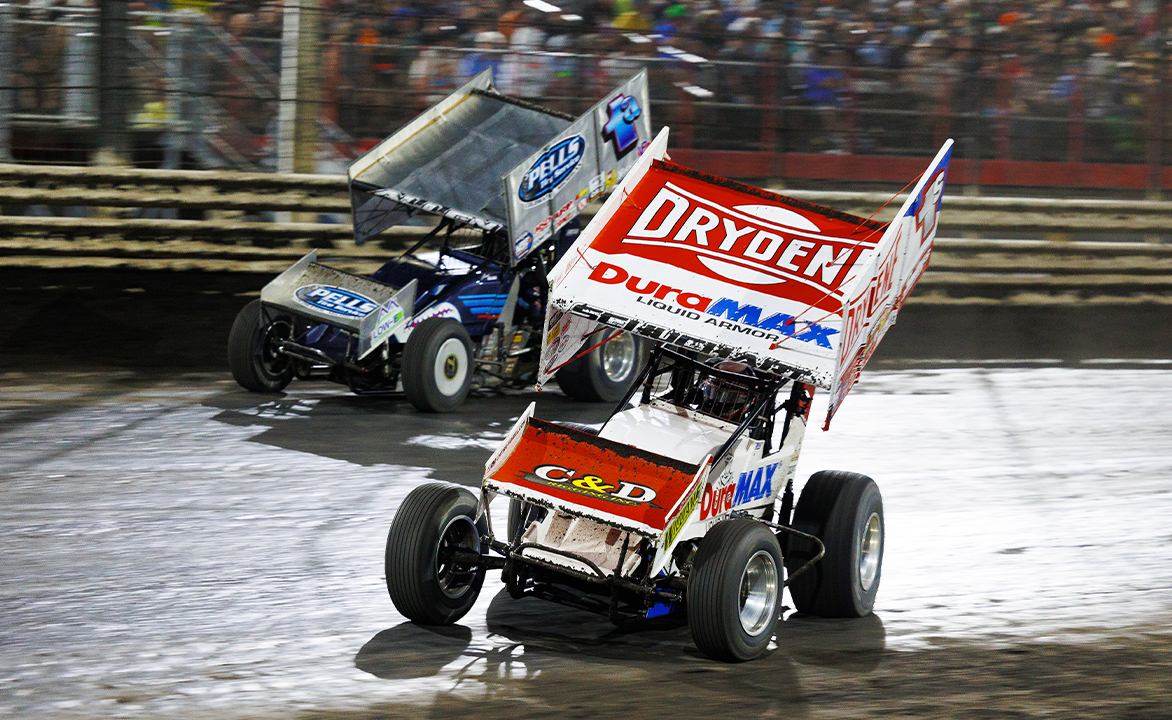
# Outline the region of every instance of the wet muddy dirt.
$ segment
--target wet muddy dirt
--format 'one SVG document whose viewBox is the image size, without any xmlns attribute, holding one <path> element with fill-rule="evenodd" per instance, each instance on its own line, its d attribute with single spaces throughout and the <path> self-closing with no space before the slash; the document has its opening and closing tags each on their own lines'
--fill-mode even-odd
<svg viewBox="0 0 1172 720">
<path fill-rule="evenodd" d="M 1172 636 L 1172 454 L 1165 441 L 1172 429 L 1172 370 L 1083 368 L 969 368 L 874 372 L 848 401 L 830 433 L 809 435 L 798 477 L 824 467 L 850 468 L 876 476 L 884 493 L 889 539 L 876 616 L 841 622 L 787 615 L 766 658 L 739 666 L 715 663 L 697 653 L 685 625 L 664 623 L 616 628 L 600 617 L 531 599 L 513 601 L 491 575 L 474 610 L 454 628 L 430 630 L 403 621 L 386 597 L 380 563 L 387 524 L 407 491 L 430 478 L 470 484 L 511 419 L 533 399 L 546 418 L 598 423 L 608 409 L 571 402 L 554 393 L 476 397 L 462 413 L 424 417 L 397 399 L 356 398 L 330 386 L 306 386 L 274 399 L 249 395 L 219 373 L 166 378 L 130 372 L 6 372 L 0 392 L 0 525 L 5 551 L 0 559 L 0 711 L 14 717 L 455 717 L 651 717 L 671 713 L 694 717 L 1168 717 Z"/>
<path fill-rule="evenodd" d="M 531 400 L 541 418 L 598 424 L 610 408 L 574 403 L 554 392 L 478 396 L 451 416 L 423 416 L 398 397 L 356 397 L 333 385 L 296 385 L 271 398 L 243 392 L 217 364 L 168 365 L 175 352 L 208 343 L 242 299 L 231 286 L 188 306 L 212 310 L 186 334 L 168 329 L 142 362 L 128 360 L 143 330 L 163 327 L 158 310 L 122 300 L 108 285 L 98 293 L 114 305 L 85 305 L 78 316 L 119 319 L 126 344 L 103 342 L 100 328 L 70 328 L 67 302 L 50 312 L 33 300 L 7 317 L 5 330 L 54 324 L 49 344 L 16 350 L 6 334 L 0 371 L 0 715 L 23 718 L 377 718 L 748 717 L 1169 718 L 1172 714 L 1172 366 L 1158 337 L 1129 340 L 1136 352 L 1087 345 L 981 348 L 984 358 L 887 351 L 846 402 L 829 433 L 810 430 L 799 468 L 799 480 L 824 467 L 855 470 L 875 477 L 884 495 L 888 542 L 875 616 L 858 620 L 827 620 L 787 614 L 766 657 L 737 666 L 713 662 L 697 653 L 685 625 L 668 621 L 616 628 L 602 618 L 529 598 L 514 602 L 492 573 L 473 611 L 457 625 L 437 631 L 405 622 L 387 598 L 381 566 L 387 526 L 406 492 L 429 479 L 475 485 L 485 459 Z M 87 354 L 55 354 L 73 329 L 94 341 Z M 182 288 L 140 285 L 130 296 L 179 300 Z M 988 331 L 959 316 L 930 322 L 963 324 L 969 336 Z M 923 331 L 902 322 L 890 339 Z M 908 347 L 934 347 L 922 337 Z"/>
</svg>

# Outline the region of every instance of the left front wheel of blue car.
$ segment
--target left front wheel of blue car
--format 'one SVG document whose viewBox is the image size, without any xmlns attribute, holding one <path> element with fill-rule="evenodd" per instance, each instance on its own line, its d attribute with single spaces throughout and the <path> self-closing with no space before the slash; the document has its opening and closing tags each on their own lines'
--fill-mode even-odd
<svg viewBox="0 0 1172 720">
<path fill-rule="evenodd" d="M 452 318 L 429 318 L 418 325 L 409 336 L 403 352 L 401 369 L 403 389 L 409 401 L 418 409 L 425 412 L 450 412 L 463 404 L 469 392 L 473 374 L 472 360 L 473 356 L 471 339 L 462 324 Z"/>
<path fill-rule="evenodd" d="M 385 555 L 385 569 L 388 592 L 397 610 L 410 620 L 427 626 L 455 623 L 470 610 L 479 595 L 486 571 L 467 559 L 480 551 L 481 528 L 476 523 L 478 504 L 476 496 L 465 488 L 437 483 L 428 483 L 415 488 L 403 501 L 389 530 Z"/>
<path fill-rule="evenodd" d="M 252 300 L 238 313 L 230 332 L 228 346 L 229 365 L 233 376 L 240 386 L 251 391 L 261 393 L 276 393 L 284 389 L 292 379 L 294 372 L 293 364 L 289 357 L 279 352 L 277 346 L 281 340 L 291 339 L 293 332 L 293 321 L 288 315 L 280 315 L 265 319 L 260 300 Z"/>
</svg>

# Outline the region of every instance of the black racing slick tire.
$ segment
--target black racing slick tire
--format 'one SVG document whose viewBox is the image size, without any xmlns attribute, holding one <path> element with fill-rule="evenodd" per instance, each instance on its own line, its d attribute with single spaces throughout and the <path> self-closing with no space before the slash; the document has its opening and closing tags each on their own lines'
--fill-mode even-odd
<svg viewBox="0 0 1172 720">
<path fill-rule="evenodd" d="M 409 336 L 402 355 L 402 385 L 408 400 L 420 411 L 440 413 L 453 411 L 465 402 L 470 389 L 473 373 L 473 346 L 466 329 L 456 320 L 449 318 L 430 318 L 417 325 Z"/>
<path fill-rule="evenodd" d="M 403 501 L 390 527 L 385 554 L 385 571 L 388 593 L 397 610 L 408 619 L 423 625 L 441 625 L 455 623 L 470 610 L 479 595 L 485 576 L 485 570 L 453 559 L 453 552 L 459 550 L 479 553 L 482 528 L 476 525 L 477 499 L 468 489 L 439 483 L 428 483 L 415 488 Z"/>
<path fill-rule="evenodd" d="M 686 594 L 688 621 L 693 639 L 699 649 L 714 659 L 733 662 L 750 660 L 763 653 L 772 637 L 779 616 L 783 581 L 781 550 L 776 537 L 764 524 L 748 518 L 738 518 L 719 522 L 701 541 L 695 556 Z"/>
<path fill-rule="evenodd" d="M 648 341 L 635 335 L 615 331 L 610 334 L 617 336 L 571 362 L 557 372 L 555 377 L 559 387 L 567 396 L 577 400 L 589 402 L 616 402 L 622 398 L 641 371 L 649 352 Z"/>
<path fill-rule="evenodd" d="M 825 556 L 804 572 L 790 580 L 790 590 L 796 609 L 803 613 L 826 617 L 864 617 L 872 612 L 880 581 L 884 543 L 884 526 L 882 498 L 876 483 L 869 477 L 856 473 L 837 471 L 823 471 L 813 474 L 802 491 L 794 511 L 793 529 L 818 537 L 825 545 Z M 786 562 L 787 570 L 791 575 L 817 555 L 817 544 L 793 534 Z"/>
<path fill-rule="evenodd" d="M 289 316 L 279 315 L 266 324 L 262 311 L 260 300 L 252 300 L 237 315 L 231 329 L 228 344 L 228 357 L 230 369 L 234 378 L 242 388 L 259 393 L 276 393 L 284 389 L 290 382 L 294 374 L 293 360 L 275 351 L 276 341 L 291 338 L 293 333 L 293 321 Z"/>
</svg>

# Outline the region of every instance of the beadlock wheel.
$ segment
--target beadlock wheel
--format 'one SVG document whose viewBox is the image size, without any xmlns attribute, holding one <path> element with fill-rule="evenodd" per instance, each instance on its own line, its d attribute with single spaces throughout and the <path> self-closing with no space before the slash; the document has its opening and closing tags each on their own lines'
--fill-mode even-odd
<svg viewBox="0 0 1172 720">
<path fill-rule="evenodd" d="M 477 529 L 467 516 L 457 516 L 449 521 L 440 534 L 440 541 L 436 548 L 435 565 L 437 572 L 438 585 L 445 596 L 454 599 L 460 598 L 471 590 L 476 572 L 454 560 L 454 552 L 461 550 L 480 553 L 480 544 Z"/>
<path fill-rule="evenodd" d="M 282 340 L 292 339 L 294 332 L 293 319 L 287 315 L 278 314 L 267 322 L 260 300 L 252 300 L 239 312 L 230 331 L 228 343 L 228 354 L 229 366 L 234 378 L 242 388 L 259 393 L 275 393 L 285 388 L 294 375 L 293 361 L 277 349 Z"/>
<path fill-rule="evenodd" d="M 700 650 L 712 658 L 735 662 L 753 659 L 765 652 L 772 637 L 780 613 L 782 556 L 778 540 L 769 528 L 755 519 L 735 518 L 718 522 L 703 538 L 695 555 L 686 591 L 688 622 L 693 639 Z"/>
<path fill-rule="evenodd" d="M 468 350 L 458 338 L 450 338 L 443 342 L 436 356 L 435 369 L 435 380 L 437 389 L 445 396 L 450 396 L 459 392 L 465 381 L 468 371 Z"/>
<path fill-rule="evenodd" d="M 882 539 L 882 526 L 878 513 L 871 513 L 866 524 L 860 546 L 859 579 L 862 590 L 869 591 L 878 576 L 881 561 Z"/>
<path fill-rule="evenodd" d="M 575 399 L 590 402 L 615 402 L 623 396 L 642 368 L 649 352 L 649 341 L 619 331 L 610 331 L 612 338 L 561 368 L 556 375 L 557 384 L 566 395 Z M 594 342 L 600 341 L 603 336 L 599 336 Z"/>
<path fill-rule="evenodd" d="M 790 580 L 789 589 L 798 612 L 826 617 L 864 617 L 872 612 L 881 580 L 884 543 L 884 524 L 882 498 L 875 481 L 857 473 L 838 471 L 823 471 L 813 474 L 803 488 L 795 508 L 792 523 L 794 529 L 818 537 L 825 546 L 825 554 L 807 570 Z M 785 559 L 788 572 L 794 573 L 817 555 L 819 548 L 814 542 L 792 535 Z"/>
<path fill-rule="evenodd" d="M 632 372 L 634 372 L 639 349 L 634 337 L 627 333 L 623 333 L 601 346 L 600 364 L 603 372 L 612 383 L 623 383 L 631 379 Z"/>
<path fill-rule="evenodd" d="M 487 533 L 487 525 L 477 526 L 475 519 L 478 513 L 478 499 L 468 489 L 439 483 L 427 483 L 416 488 L 404 499 L 389 529 L 384 558 L 384 567 L 389 596 L 399 612 L 412 621 L 428 625 L 450 624 L 464 616 L 475 603 L 483 584 L 485 571 L 461 551 L 479 554 L 481 533 Z"/>
<path fill-rule="evenodd" d="M 418 409 L 425 412 L 450 412 L 462 405 L 470 391 L 473 375 L 472 356 L 472 342 L 464 326 L 452 318 L 429 318 L 414 328 L 405 345 L 402 356 L 401 373 L 403 388 L 408 400 Z"/>
<path fill-rule="evenodd" d="M 773 558 L 768 552 L 761 550 L 752 556 L 746 566 L 742 575 L 740 586 L 740 622 L 746 633 L 752 636 L 760 635 L 767 626 L 771 626 L 772 617 L 776 612 L 778 593 L 778 570 Z"/>
</svg>

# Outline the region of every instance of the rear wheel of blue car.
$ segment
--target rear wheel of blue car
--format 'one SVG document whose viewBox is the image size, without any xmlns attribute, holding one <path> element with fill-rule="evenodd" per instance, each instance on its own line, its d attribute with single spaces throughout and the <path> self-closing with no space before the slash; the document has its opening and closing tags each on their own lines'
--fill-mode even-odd
<svg viewBox="0 0 1172 720">
<path fill-rule="evenodd" d="M 688 583 L 686 600 L 689 625 L 693 639 L 699 649 L 714 659 L 735 662 L 753 659 L 764 652 L 773 635 L 780 612 L 780 601 L 783 584 L 781 551 L 776 537 L 765 525 L 748 517 L 721 521 L 703 538 L 697 551 Z"/>
<path fill-rule="evenodd" d="M 590 402 L 616 402 L 623 397 L 630 385 L 637 377 L 648 354 L 647 341 L 631 334 L 614 331 L 611 339 L 570 363 L 556 373 L 556 381 L 566 395 L 575 399 Z"/>
<path fill-rule="evenodd" d="M 410 620 L 427 625 L 451 624 L 464 616 L 477 600 L 486 572 L 469 558 L 480 553 L 480 539 L 483 528 L 476 524 L 478 505 L 477 497 L 465 488 L 430 482 L 416 488 L 404 499 L 389 530 L 385 554 L 385 569 L 388 592 L 397 610 Z"/>
<path fill-rule="evenodd" d="M 459 407 L 466 400 L 472 380 L 472 343 L 464 326 L 452 318 L 429 318 L 414 328 L 405 345 L 402 357 L 402 381 L 404 391 L 409 401 L 418 409 L 425 412 L 449 412 Z"/>
<path fill-rule="evenodd" d="M 265 319 L 260 300 L 253 300 L 238 313 L 230 332 L 228 346 L 229 365 L 234 378 L 241 387 L 254 392 L 265 393 L 279 392 L 288 385 L 294 374 L 293 360 L 277 350 L 278 343 L 293 336 L 293 321 L 288 315 L 278 315 Z"/>
<path fill-rule="evenodd" d="M 872 612 L 880 581 L 884 543 L 884 527 L 882 497 L 876 484 L 871 478 L 857 473 L 838 471 L 822 471 L 812 475 L 803 489 L 794 511 L 793 528 L 818 538 L 825 544 L 825 555 L 807 570 L 791 578 L 789 585 L 796 609 L 803 613 L 827 617 L 864 617 Z M 786 558 L 787 571 L 792 575 L 817 555 L 818 549 L 815 543 L 795 535 L 791 537 Z"/>
</svg>

